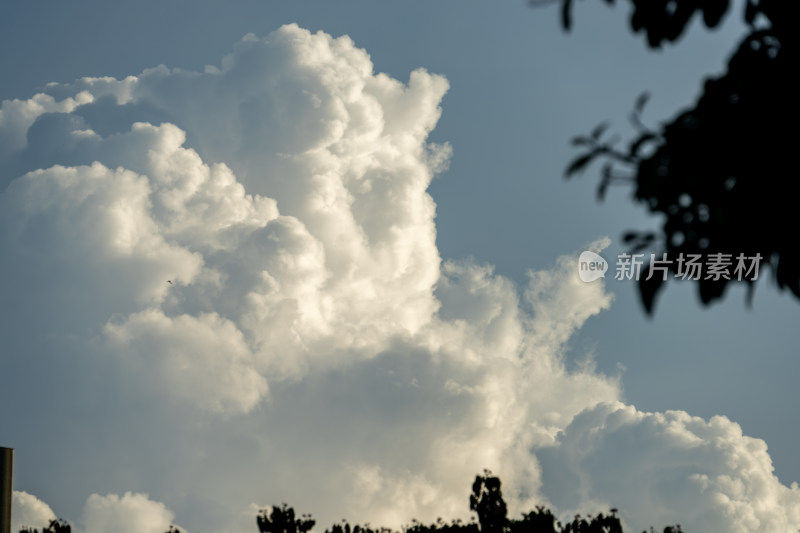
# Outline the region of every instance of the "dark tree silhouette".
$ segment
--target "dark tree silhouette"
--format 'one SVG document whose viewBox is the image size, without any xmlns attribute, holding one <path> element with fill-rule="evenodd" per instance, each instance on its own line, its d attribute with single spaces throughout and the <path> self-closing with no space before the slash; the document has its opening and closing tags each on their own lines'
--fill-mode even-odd
<svg viewBox="0 0 800 533">
<path fill-rule="evenodd" d="M 478 522 L 464 523 L 460 520 L 454 520 L 449 523 L 440 518 L 434 523 L 427 525 L 412 519 L 412 525 L 402 528 L 402 533 L 623 533 L 621 522 L 616 515 L 617 509 L 611 509 L 610 514 L 584 517 L 576 515 L 571 522 L 564 524 L 557 520 L 551 511 L 543 507 L 522 515 L 521 519 L 507 519 L 507 505 L 502 497 L 501 480 L 486 469 L 483 475 L 477 475 L 470 496 L 470 509 L 478 514 Z M 395 533 L 389 528 L 371 529 L 368 524 L 364 526 L 352 526 L 343 519 L 342 524 L 336 524 L 324 533 Z M 273 506 L 273 513 L 279 512 L 279 523 L 292 523 L 294 512 L 284 504 L 282 509 Z M 665 527 L 662 533 L 682 533 L 680 525 Z M 260 529 L 261 533 L 277 531 L 274 528 Z M 266 510 L 262 510 L 260 516 L 266 515 Z"/>
<path fill-rule="evenodd" d="M 71 533 L 71 526 L 64 520 L 59 519 L 57 520 L 51 520 L 47 527 L 43 528 L 42 533 Z M 25 527 L 20 530 L 20 533 L 39 533 L 37 529 L 32 529 Z"/>
<path fill-rule="evenodd" d="M 472 493 L 469 498 L 470 510 L 477 512 L 479 518 L 480 528 L 483 533 L 502 533 L 507 521 L 507 508 L 502 496 L 500 479 L 494 476 L 486 469 L 483 476 L 477 476 L 472 487 Z"/>
<path fill-rule="evenodd" d="M 311 519 L 310 515 L 303 515 L 298 519 L 295 518 L 294 510 L 284 503 L 281 507 L 273 506 L 269 514 L 266 509 L 260 511 L 257 517 L 257 523 L 260 533 L 306 533 L 315 525 L 315 521 Z"/>
<path fill-rule="evenodd" d="M 649 256 L 638 280 L 645 312 L 652 314 L 656 295 L 671 272 L 675 278 L 697 280 L 700 300 L 704 306 L 722 297 L 731 282 L 747 283 L 749 303 L 755 282 L 767 269 L 756 272 L 755 266 L 768 266 L 777 285 L 800 298 L 800 250 L 794 232 L 797 226 L 794 210 L 800 188 L 794 151 L 798 118 L 792 73 L 797 66 L 797 2 L 776 0 L 746 0 L 743 16 L 750 30 L 731 55 L 725 75 L 707 79 L 696 104 L 658 128 L 647 128 L 640 117 L 648 95 L 638 99 L 631 120 L 640 133 L 623 148 L 617 147 L 615 138 L 605 139 L 607 124 L 601 124 L 589 135 L 575 138 L 572 143 L 585 149 L 566 169 L 567 178 L 581 171 L 596 159 L 605 159 L 597 196 L 602 200 L 610 183 L 632 184 L 634 201 L 643 203 L 650 212 L 663 216 L 664 222 L 660 233 L 631 231 L 622 237 L 631 247 L 631 254 L 647 249 L 657 253 Z M 716 27 L 729 9 L 729 0 L 632 0 L 631 30 L 645 33 L 648 46 L 654 48 L 679 39 L 695 13 L 701 14 L 706 27 Z M 572 25 L 572 0 L 562 0 L 562 24 L 567 31 Z M 693 257 L 700 267 L 689 270 L 686 260 Z M 659 261 L 650 268 L 650 258 Z M 709 262 L 718 266 L 709 272 Z"/>
<path fill-rule="evenodd" d="M 590 515 L 584 518 L 577 514 L 570 523 L 563 524 L 557 520 L 550 510 L 540 506 L 533 511 L 523 514 L 520 519 L 508 519 L 506 504 L 502 497 L 500 478 L 492 475 L 490 471 L 484 469 L 484 474 L 476 476 L 470 496 L 470 509 L 478 514 L 478 523 L 455 520 L 448 523 L 441 518 L 429 526 L 412 519 L 412 525 L 401 528 L 403 533 L 623 533 L 621 523 L 613 508 L 607 516 L 601 513 L 594 517 Z M 308 533 L 316 524 L 310 515 L 304 514 L 297 518 L 294 510 L 285 503 L 281 507 L 272 506 L 271 510 L 263 509 L 259 511 L 256 521 L 260 533 Z M 340 524 L 335 524 L 324 533 L 396 533 L 389 528 L 371 528 L 369 524 L 352 526 L 345 520 Z M 71 533 L 70 525 L 61 520 L 54 520 L 41 533 Z M 664 528 L 662 533 L 683 533 L 678 525 Z M 170 526 L 166 533 L 183 533 L 175 526 Z M 23 528 L 19 533 L 39 533 L 34 529 Z"/>
</svg>

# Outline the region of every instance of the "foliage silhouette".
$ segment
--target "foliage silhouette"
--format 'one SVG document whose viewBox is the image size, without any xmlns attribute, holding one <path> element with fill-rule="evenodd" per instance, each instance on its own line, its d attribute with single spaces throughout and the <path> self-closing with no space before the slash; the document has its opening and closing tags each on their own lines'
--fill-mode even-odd
<svg viewBox="0 0 800 533">
<path fill-rule="evenodd" d="M 507 508 L 502 496 L 500 479 L 492 476 L 490 471 L 485 470 L 483 476 L 476 476 L 470 497 L 470 510 L 477 512 L 479 518 L 480 528 L 483 533 L 501 533 L 507 521 Z"/>
<path fill-rule="evenodd" d="M 478 523 L 455 520 L 448 523 L 441 518 L 428 526 L 412 519 L 412 525 L 403 527 L 402 533 L 624 533 L 615 508 L 607 516 L 601 513 L 594 517 L 576 515 L 571 522 L 564 524 L 557 520 L 550 510 L 538 505 L 534 511 L 523 514 L 520 519 L 507 519 L 507 505 L 502 497 L 501 480 L 485 469 L 484 474 L 476 476 L 469 499 L 470 509 L 478 514 Z M 297 519 L 293 508 L 284 503 L 281 507 L 272 506 L 271 510 L 263 509 L 257 514 L 256 523 L 260 533 L 308 533 L 316 523 L 307 513 Z M 335 524 L 324 533 L 395 533 L 389 528 L 371 528 L 369 524 L 352 526 L 344 519 L 341 524 Z M 61 520 L 54 520 L 41 533 L 71 533 L 70 525 Z M 680 525 L 665 527 L 662 533 L 682 533 Z M 166 533 L 183 533 L 175 526 L 171 526 Z M 24 528 L 19 533 L 38 533 L 38 531 Z"/>
<path fill-rule="evenodd" d="M 47 527 L 43 528 L 42 533 L 71 533 L 71 526 L 64 520 L 59 519 L 57 520 L 51 520 Z M 25 527 L 20 530 L 20 533 L 39 533 L 37 529 L 32 529 Z"/>
<path fill-rule="evenodd" d="M 604 159 L 597 197 L 602 200 L 609 185 L 622 182 L 634 186 L 634 200 L 665 219 L 660 233 L 631 231 L 624 236 L 633 253 L 656 246 L 660 250 L 650 257 L 661 260 L 659 273 L 645 266 L 639 278 L 640 295 L 647 314 L 652 314 L 657 294 L 664 285 L 669 271 L 679 278 L 697 280 L 700 300 L 705 306 L 721 298 L 731 282 L 747 283 L 750 304 L 755 281 L 761 276 L 752 267 L 769 265 L 777 285 L 800 298 L 800 247 L 796 246 L 794 208 L 798 191 L 797 162 L 793 152 L 798 118 L 792 72 L 797 64 L 797 35 L 795 31 L 798 3 L 775 0 L 747 0 L 743 16 L 750 29 L 729 60 L 726 74 L 706 80 L 697 103 L 657 129 L 647 128 L 640 117 L 648 96 L 644 94 L 637 100 L 630 120 L 640 133 L 623 148 L 616 147 L 617 138 L 603 138 L 608 124 L 600 124 L 590 135 L 573 138 L 573 144 L 586 149 L 566 168 L 566 178 L 580 172 L 596 159 Z M 716 28 L 729 8 L 729 0 L 631 0 L 633 9 L 630 25 L 634 32 L 645 32 L 648 46 L 654 48 L 679 39 L 695 13 L 701 13 L 706 27 Z M 710 258 L 726 265 L 724 275 L 694 271 L 690 274 L 679 260 L 692 254 L 705 266 Z M 562 25 L 570 30 L 572 0 L 562 0 Z"/>
<path fill-rule="evenodd" d="M 454 520 L 449 523 L 440 518 L 435 522 L 427 525 L 414 520 L 411 525 L 403 528 L 402 533 L 623 533 L 623 528 L 614 508 L 608 516 L 601 513 L 594 517 L 576 515 L 571 522 L 564 524 L 557 520 L 550 510 L 540 507 L 524 515 L 519 519 L 507 519 L 507 505 L 502 497 L 501 480 L 485 469 L 484 474 L 476 476 L 470 496 L 470 509 L 478 513 L 478 522 L 465 523 L 460 520 Z M 325 530 L 325 533 L 393 533 L 391 529 L 385 528 L 373 529 L 368 526 L 351 525 L 344 521 Z M 682 533 L 680 525 L 665 527 L 662 533 Z M 274 529 L 260 529 L 261 533 L 274 532 Z M 282 514 L 292 510 L 284 504 Z M 292 519 L 282 519 L 288 523 Z M 278 508 L 273 506 L 273 513 Z"/>
<path fill-rule="evenodd" d="M 311 519 L 310 515 L 303 515 L 298 519 L 295 518 L 294 510 L 290 508 L 284 503 L 281 507 L 273 506 L 269 514 L 266 509 L 261 510 L 257 517 L 257 523 L 260 533 L 306 533 L 315 525 L 315 521 Z"/>
</svg>

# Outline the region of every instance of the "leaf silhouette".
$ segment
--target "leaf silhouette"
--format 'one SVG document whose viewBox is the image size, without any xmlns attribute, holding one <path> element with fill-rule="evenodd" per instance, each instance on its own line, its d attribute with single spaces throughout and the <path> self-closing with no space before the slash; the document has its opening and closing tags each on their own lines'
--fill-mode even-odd
<svg viewBox="0 0 800 533">
<path fill-rule="evenodd" d="M 599 139 L 603 132 L 607 129 L 609 125 L 609 121 L 604 121 L 597 126 L 592 130 L 591 134 L 592 139 L 597 140 Z"/>
<path fill-rule="evenodd" d="M 650 92 L 645 91 L 636 99 L 634 108 L 637 115 L 643 112 L 644 107 L 648 101 L 650 97 Z"/>
<path fill-rule="evenodd" d="M 571 10 L 571 4 L 572 0 L 564 0 L 564 3 L 562 7 L 562 23 L 565 30 L 568 31 L 570 30 L 572 25 Z"/>
<path fill-rule="evenodd" d="M 585 154 L 574 159 L 565 172 L 565 177 L 568 178 L 574 174 L 580 172 L 584 168 L 598 155 L 605 150 L 601 148 L 597 148 Z"/>
<path fill-rule="evenodd" d="M 654 309 L 655 299 L 658 292 L 664 284 L 664 280 L 661 276 L 655 275 L 647 279 L 650 272 L 650 267 L 649 265 L 643 269 L 638 284 L 642 303 L 648 316 L 652 316 Z"/>
</svg>

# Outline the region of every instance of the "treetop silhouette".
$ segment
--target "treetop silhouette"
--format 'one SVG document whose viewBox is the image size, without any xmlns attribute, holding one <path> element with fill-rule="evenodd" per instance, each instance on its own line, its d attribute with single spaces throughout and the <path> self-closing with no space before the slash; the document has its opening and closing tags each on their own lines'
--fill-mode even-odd
<svg viewBox="0 0 800 533">
<path fill-rule="evenodd" d="M 547 509 L 540 506 L 516 519 L 507 519 L 507 506 L 502 496 L 501 480 L 485 469 L 484 474 L 476 476 L 469 499 L 470 509 L 478 514 L 478 522 L 473 521 L 466 523 L 458 519 L 446 522 L 440 517 L 436 522 L 427 525 L 412 519 L 412 525 L 402 527 L 402 533 L 623 533 L 620 519 L 616 516 L 617 510 L 611 509 L 610 514 L 584 517 L 577 515 L 570 522 L 563 524 Z M 256 518 L 256 524 L 260 533 L 308 533 L 316 523 L 309 514 L 304 514 L 298 519 L 293 508 L 285 504 L 260 510 Z M 352 526 L 344 519 L 341 524 L 335 524 L 324 533 L 395 533 L 389 528 L 371 528 L 369 524 Z M 71 533 L 70 525 L 61 520 L 53 520 L 41 533 Z M 679 525 L 664 528 L 662 533 L 683 533 Z M 179 528 L 171 525 L 167 533 L 183 533 Z M 23 528 L 19 533 L 40 533 L 35 529 Z"/>
<path fill-rule="evenodd" d="M 656 295 L 664 285 L 668 271 L 678 277 L 697 281 L 701 303 L 706 305 L 721 298 L 730 283 L 740 281 L 748 286 L 748 302 L 752 301 L 753 284 L 768 270 L 754 271 L 751 267 L 757 257 L 761 267 L 768 267 L 779 289 L 788 289 L 800 299 L 800 248 L 797 244 L 795 205 L 799 191 L 795 150 L 798 106 L 793 83 L 797 60 L 797 3 L 774 0 L 747 0 L 743 15 L 750 29 L 731 55 L 726 74 L 705 80 L 703 90 L 695 105 L 678 113 L 675 118 L 655 128 L 645 126 L 641 116 L 648 96 L 644 94 L 636 101 L 631 121 L 639 134 L 623 147 L 618 147 L 619 138 L 606 136 L 607 124 L 601 124 L 588 135 L 573 138 L 573 144 L 585 150 L 566 168 L 566 178 L 579 173 L 596 159 L 604 159 L 597 197 L 602 200 L 610 184 L 623 183 L 633 186 L 633 199 L 664 220 L 660 232 L 630 231 L 623 238 L 634 254 L 648 247 L 661 262 L 658 276 L 647 266 L 639 277 L 640 298 L 648 315 L 653 312 Z M 729 0 L 631 0 L 633 8 L 630 24 L 632 31 L 645 33 L 649 48 L 678 40 L 695 14 L 700 14 L 706 27 L 716 27 L 729 9 Z M 705 273 L 687 277 L 684 262 L 689 257 L 718 260 L 726 265 L 724 274 Z M 566 31 L 572 26 L 572 0 L 562 0 L 562 23 Z M 739 259 L 751 259 L 744 276 L 734 273 Z"/>
</svg>

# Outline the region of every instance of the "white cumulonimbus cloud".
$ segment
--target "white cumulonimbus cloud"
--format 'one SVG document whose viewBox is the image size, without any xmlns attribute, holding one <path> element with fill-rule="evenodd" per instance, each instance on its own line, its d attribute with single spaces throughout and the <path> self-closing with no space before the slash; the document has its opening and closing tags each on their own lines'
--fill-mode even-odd
<svg viewBox="0 0 800 533">
<path fill-rule="evenodd" d="M 0 393 L 0 400 L 30 397 L 13 429 L 22 435 L 19 446 L 42 459 L 28 462 L 31 487 L 49 486 L 48 501 L 83 531 L 165 531 L 175 515 L 191 529 L 226 531 L 254 530 L 257 506 L 286 501 L 326 523 L 343 517 L 396 527 L 412 518 L 466 517 L 466 496 L 472 477 L 486 467 L 500 475 L 513 513 L 545 502 L 564 512 L 620 508 L 628 525 L 639 528 L 679 522 L 689 531 L 780 531 L 800 527 L 800 490 L 778 482 L 762 441 L 746 437 L 724 417 L 705 421 L 682 413 L 646 414 L 622 403 L 618 378 L 597 374 L 590 363 L 573 367 L 565 362 L 569 339 L 590 317 L 610 307 L 612 298 L 601 282 L 580 282 L 573 257 L 561 257 L 550 271 L 533 272 L 522 291 L 487 265 L 441 259 L 436 245 L 435 203 L 426 191 L 433 176 L 447 167 L 451 147 L 428 142 L 449 83 L 442 77 L 417 69 L 406 84 L 374 71 L 370 57 L 347 37 L 335 38 L 288 25 L 262 39 L 246 35 L 220 64 L 195 73 L 161 66 L 124 79 L 85 78 L 70 84 L 53 84 L 29 100 L 5 101 L 0 109 L 0 187 L 0 260 L 5 317 L 0 330 L 14 353 L 0 370 L 13 369 L 19 377 Z M 16 493 L 16 509 L 39 524 L 53 516 L 48 507 L 26 493 Z M 101 490 L 86 501 L 82 516 L 72 515 L 79 497 Z M 31 430 L 25 422 L 35 419 L 46 429 Z M 589 246 L 599 251 L 610 243 L 605 238 Z"/>
</svg>

